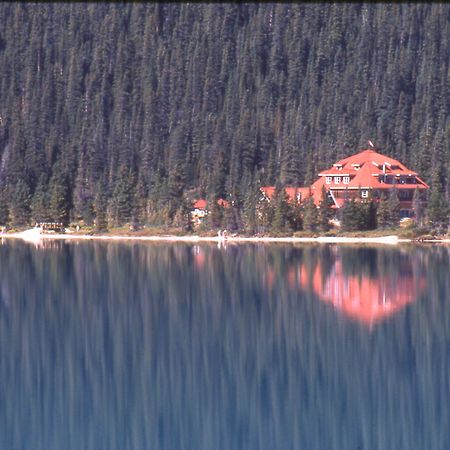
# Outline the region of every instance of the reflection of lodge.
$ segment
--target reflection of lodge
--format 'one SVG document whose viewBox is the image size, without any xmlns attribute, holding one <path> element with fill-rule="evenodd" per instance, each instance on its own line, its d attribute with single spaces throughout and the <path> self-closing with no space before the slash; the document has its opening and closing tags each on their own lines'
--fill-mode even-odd
<svg viewBox="0 0 450 450">
<path fill-rule="evenodd" d="M 397 274 L 385 273 L 373 278 L 362 273 L 356 274 L 346 274 L 343 269 L 343 265 L 341 259 L 336 259 L 327 273 L 320 261 L 309 271 L 305 265 L 301 265 L 298 272 L 299 281 L 302 288 L 313 291 L 322 300 L 332 304 L 346 315 L 365 323 L 372 323 L 383 319 L 400 310 L 405 306 L 416 299 L 425 288 L 425 278 L 421 273 L 416 274 L 410 261 L 404 261 Z"/>
</svg>

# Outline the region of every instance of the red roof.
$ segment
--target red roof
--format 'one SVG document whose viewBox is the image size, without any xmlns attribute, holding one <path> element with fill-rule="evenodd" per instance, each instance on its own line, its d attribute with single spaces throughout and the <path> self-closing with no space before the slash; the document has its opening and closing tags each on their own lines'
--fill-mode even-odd
<svg viewBox="0 0 450 450">
<path fill-rule="evenodd" d="M 326 184 L 327 189 L 369 188 L 388 189 L 400 185 L 402 189 L 427 189 L 429 186 L 418 177 L 417 173 L 408 168 L 398 161 L 369 149 L 341 160 L 336 163 L 330 168 L 319 173 L 320 178 L 331 177 L 331 182 Z M 399 181 L 395 184 L 382 182 L 379 178 L 380 175 L 390 176 Z M 415 177 L 416 183 L 409 182 L 406 177 Z M 341 176 L 339 183 L 336 183 L 336 176 Z M 349 181 L 344 183 L 343 177 L 349 177 Z M 399 180 L 403 180 L 402 184 Z"/>
<path fill-rule="evenodd" d="M 206 199 L 199 199 L 194 202 L 193 208 L 196 209 L 202 210 L 206 210 L 208 203 Z M 218 199 L 217 202 L 218 205 L 224 207 L 224 208 L 228 208 L 229 206 L 229 202 L 226 200 L 222 199 Z"/>
<path fill-rule="evenodd" d="M 207 201 L 204 199 L 199 199 L 195 201 L 193 207 L 195 208 L 193 209 L 205 210 L 207 205 Z"/>
</svg>

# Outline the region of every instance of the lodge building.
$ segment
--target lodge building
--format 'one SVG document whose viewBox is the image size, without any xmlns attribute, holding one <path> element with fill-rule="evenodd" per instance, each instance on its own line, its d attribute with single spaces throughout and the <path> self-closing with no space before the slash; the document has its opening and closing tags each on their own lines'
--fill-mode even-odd
<svg viewBox="0 0 450 450">
<path fill-rule="evenodd" d="M 336 209 L 343 207 L 345 201 L 353 199 L 361 201 L 370 197 L 377 201 L 381 198 L 382 192 L 388 193 L 394 188 L 397 192 L 400 204 L 400 217 L 413 217 L 413 196 L 416 188 L 422 191 L 429 189 L 428 185 L 419 177 L 417 173 L 409 169 L 397 160 L 381 154 L 372 149 L 367 149 L 339 161 L 318 174 L 318 178 L 310 187 L 291 187 L 285 188 L 287 195 L 291 201 L 302 201 L 310 197 L 314 198 L 314 203 L 319 206 L 322 194 L 322 186 L 326 190 L 332 207 Z M 275 190 L 275 186 L 261 187 L 262 195 L 270 202 Z"/>
</svg>

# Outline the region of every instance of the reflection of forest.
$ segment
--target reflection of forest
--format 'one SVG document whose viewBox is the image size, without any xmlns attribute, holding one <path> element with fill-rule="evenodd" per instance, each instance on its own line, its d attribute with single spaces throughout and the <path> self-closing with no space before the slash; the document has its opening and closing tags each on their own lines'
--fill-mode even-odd
<svg viewBox="0 0 450 450">
<path fill-rule="evenodd" d="M 190 448 L 237 449 L 309 448 L 330 449 L 448 449 L 448 440 L 449 394 L 450 279 L 448 275 L 450 248 L 442 246 L 378 248 L 322 245 L 227 245 L 226 250 L 210 245 L 62 241 L 46 250 L 11 240 L 0 246 L 0 392 L 3 407 L 2 424 L 1 448 L 65 448 L 70 429 L 73 449 L 157 448 L 163 450 L 186 448 L 187 439 L 193 439 Z M 327 301 L 317 301 L 326 288 L 332 293 L 334 279 L 347 279 L 375 290 L 377 283 L 391 293 L 395 283 L 414 298 L 425 283 L 422 273 L 426 276 L 426 290 L 413 308 L 371 331 L 350 321 L 336 320 L 336 314 Z M 415 424 L 424 423 L 432 432 L 426 434 Z M 55 445 L 47 445 L 50 440 L 43 430 L 48 430 Z M 311 446 L 310 436 L 318 439 L 317 446 Z M 243 438 L 253 436 L 249 446 Z"/>
</svg>

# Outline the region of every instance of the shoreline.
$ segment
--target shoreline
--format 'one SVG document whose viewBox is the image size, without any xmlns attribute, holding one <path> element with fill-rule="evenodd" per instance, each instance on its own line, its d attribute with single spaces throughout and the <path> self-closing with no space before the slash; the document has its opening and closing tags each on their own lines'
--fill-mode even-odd
<svg viewBox="0 0 450 450">
<path fill-rule="evenodd" d="M 226 243 L 317 243 L 326 243 L 349 244 L 360 243 L 394 245 L 402 243 L 442 243 L 446 244 L 450 243 L 450 239 L 432 239 L 420 241 L 413 239 L 400 238 L 396 235 L 373 237 L 333 237 L 329 236 L 307 237 L 257 237 L 229 236 L 225 239 L 218 236 L 207 236 L 189 235 L 181 236 L 169 235 L 147 236 L 111 235 L 106 234 L 92 235 L 73 233 L 51 233 L 41 234 L 39 229 L 31 229 L 25 231 L 14 233 L 0 233 L 0 238 L 11 239 L 21 239 L 27 242 L 32 242 L 36 243 L 45 240 L 94 240 L 125 241 L 172 242 L 184 242 L 193 243 L 208 242 L 225 244 Z"/>
</svg>

